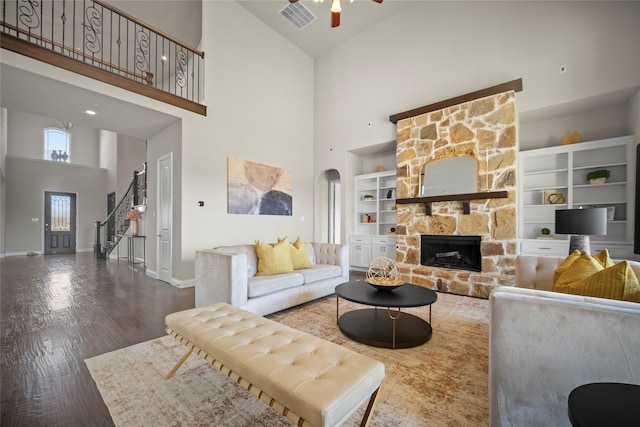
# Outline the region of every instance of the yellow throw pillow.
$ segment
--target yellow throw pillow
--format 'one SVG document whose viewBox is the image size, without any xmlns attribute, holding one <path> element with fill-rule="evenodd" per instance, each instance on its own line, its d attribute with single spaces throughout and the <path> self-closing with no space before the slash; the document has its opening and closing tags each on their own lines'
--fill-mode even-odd
<svg viewBox="0 0 640 427">
<path fill-rule="evenodd" d="M 563 287 L 576 282 L 590 276 L 595 273 L 604 269 L 600 263 L 590 256 L 586 251 L 582 251 L 580 254 L 557 279 L 553 286 L 554 291 L 562 292 L 561 290 L 557 290 L 557 288 L 561 289 Z"/>
<path fill-rule="evenodd" d="M 558 279 L 569 267 L 580 255 L 580 251 L 574 250 L 569 256 L 565 258 L 562 262 L 556 269 L 553 276 L 553 284 L 555 285 Z"/>
<path fill-rule="evenodd" d="M 607 249 L 604 249 L 597 254 L 592 257 L 597 261 L 605 268 L 611 267 L 615 265 L 615 264 L 611 258 Z"/>
<path fill-rule="evenodd" d="M 275 244 L 264 243 L 256 239 L 255 247 L 258 258 L 258 264 L 256 276 L 272 275 L 277 274 L 288 273 L 293 271 L 293 265 L 291 257 L 291 253 L 290 244 L 287 238 L 286 238 Z"/>
<path fill-rule="evenodd" d="M 293 270 L 308 268 L 312 267 L 309 257 L 307 253 L 306 245 L 304 241 L 301 237 L 298 237 L 295 242 L 291 244 L 290 251 L 291 249 L 291 257 L 293 265 Z"/>
<path fill-rule="evenodd" d="M 583 279 L 559 288 L 558 291 L 560 292 L 585 296 L 613 299 L 634 302 L 640 302 L 640 284 L 628 261 L 624 261 L 604 269 Z"/>
</svg>

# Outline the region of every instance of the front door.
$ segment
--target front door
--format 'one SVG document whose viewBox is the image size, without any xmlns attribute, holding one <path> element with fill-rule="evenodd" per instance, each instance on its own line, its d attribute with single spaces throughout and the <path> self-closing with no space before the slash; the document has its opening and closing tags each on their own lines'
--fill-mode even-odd
<svg viewBox="0 0 640 427">
<path fill-rule="evenodd" d="M 76 249 L 76 194 L 72 193 L 49 192 L 45 192 L 45 219 L 44 238 L 45 242 L 44 249 L 44 254 L 71 253 L 75 253 Z"/>
</svg>

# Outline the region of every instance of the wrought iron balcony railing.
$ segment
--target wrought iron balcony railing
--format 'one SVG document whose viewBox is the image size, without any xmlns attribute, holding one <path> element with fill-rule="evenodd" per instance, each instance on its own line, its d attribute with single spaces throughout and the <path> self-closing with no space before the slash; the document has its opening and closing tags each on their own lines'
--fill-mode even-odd
<svg viewBox="0 0 640 427">
<path fill-rule="evenodd" d="M 0 23 L 0 45 L 5 48 L 130 90 L 205 115 L 206 107 L 201 104 L 204 87 L 204 53 L 196 50 L 106 3 L 96 0 L 2 0 L 2 19 Z"/>
</svg>

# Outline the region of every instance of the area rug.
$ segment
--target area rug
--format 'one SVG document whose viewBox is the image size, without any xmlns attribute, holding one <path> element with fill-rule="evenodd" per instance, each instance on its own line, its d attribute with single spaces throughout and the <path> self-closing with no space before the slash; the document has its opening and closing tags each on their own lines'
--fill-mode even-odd
<svg viewBox="0 0 640 427">
<path fill-rule="evenodd" d="M 342 335 L 336 324 L 336 298 L 330 297 L 269 316 L 273 320 L 334 342 L 383 362 L 387 371 L 376 409 L 370 423 L 371 427 L 422 426 L 488 426 L 488 300 L 438 293 L 438 300 L 432 307 L 433 338 L 421 346 L 408 349 L 384 349 L 359 344 Z M 116 426 L 154 425 L 159 426 L 291 426 L 288 420 L 273 411 L 249 393 L 193 354 L 171 380 L 165 380 L 164 376 L 184 352 L 185 348 L 170 337 L 164 337 L 85 360 Z M 365 407 L 358 410 L 344 425 L 349 427 L 359 425 Z M 404 310 L 425 319 L 429 319 L 429 307 L 421 307 Z M 340 314 L 363 306 L 340 299 Z"/>
</svg>

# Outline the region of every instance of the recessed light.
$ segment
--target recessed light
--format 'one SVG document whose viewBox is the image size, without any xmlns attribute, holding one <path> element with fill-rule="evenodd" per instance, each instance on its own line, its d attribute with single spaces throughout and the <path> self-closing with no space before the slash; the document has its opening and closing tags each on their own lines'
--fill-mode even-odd
<svg viewBox="0 0 640 427">
<path fill-rule="evenodd" d="M 161 60 L 163 62 L 165 62 L 167 59 L 168 58 L 164 55 L 162 55 Z"/>
<path fill-rule="evenodd" d="M 86 114 L 91 115 L 96 115 L 97 113 L 95 111 L 91 110 L 86 110 Z"/>
</svg>

